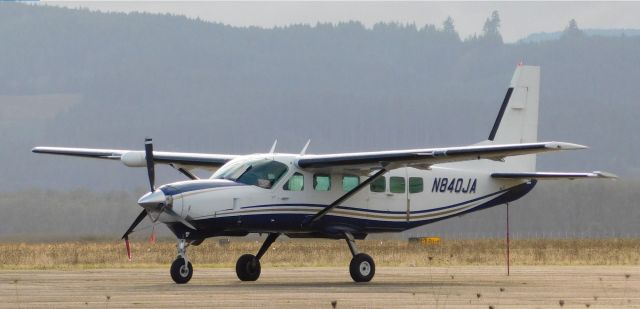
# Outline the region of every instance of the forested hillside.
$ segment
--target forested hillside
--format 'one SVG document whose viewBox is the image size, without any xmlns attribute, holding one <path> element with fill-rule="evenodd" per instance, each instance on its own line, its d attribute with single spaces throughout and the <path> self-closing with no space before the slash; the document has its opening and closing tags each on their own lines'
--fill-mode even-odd
<svg viewBox="0 0 640 309">
<path fill-rule="evenodd" d="M 298 25 L 272 29 L 240 28 L 168 15 L 104 13 L 27 4 L 0 3 L 0 103 L 0 192 L 20 196 L 17 190 L 53 190 L 59 194 L 67 190 L 89 190 L 98 194 L 112 190 L 133 190 L 146 187 L 145 170 L 130 169 L 117 162 L 105 162 L 31 154 L 30 149 L 37 145 L 107 148 L 142 149 L 144 136 L 153 136 L 157 150 L 226 153 L 265 152 L 277 137 L 279 152 L 298 152 L 311 137 L 310 153 L 375 150 L 472 144 L 487 138 L 514 69 L 519 62 L 542 66 L 539 139 L 574 142 L 591 146 L 589 150 L 539 156 L 539 169 L 568 171 L 607 170 L 623 176 L 620 189 L 638 191 L 627 181 L 640 176 L 640 138 L 638 134 L 640 111 L 640 37 L 629 36 L 611 37 L 585 35 L 574 22 L 558 39 L 532 43 L 503 44 L 499 31 L 499 15 L 490 16 L 474 38 L 459 38 L 452 19 L 437 25 L 376 24 L 371 30 L 356 22 L 338 24 Z M 168 168 L 159 168 L 159 183 L 181 179 L 181 175 Z M 0 209 L 34 202 L 4 198 Z M 620 218 L 634 209 L 628 200 L 615 214 Z M 567 203 L 578 191 L 568 191 L 557 207 Z M 135 204 L 133 194 L 126 203 Z M 618 192 L 614 185 L 606 192 Z"/>
</svg>

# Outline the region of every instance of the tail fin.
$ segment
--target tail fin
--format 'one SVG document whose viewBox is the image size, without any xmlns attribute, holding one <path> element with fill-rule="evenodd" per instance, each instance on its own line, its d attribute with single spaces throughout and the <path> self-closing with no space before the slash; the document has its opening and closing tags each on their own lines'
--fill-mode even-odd
<svg viewBox="0 0 640 309">
<path fill-rule="evenodd" d="M 539 94 L 540 74 L 540 67 L 532 66 L 518 65 L 513 76 L 508 90 L 502 104 L 488 139 L 489 143 L 500 144 L 531 143 L 537 142 Z M 512 169 L 522 171 L 535 171 L 536 159 L 535 155 L 524 156 L 508 158 L 507 165 Z"/>
</svg>

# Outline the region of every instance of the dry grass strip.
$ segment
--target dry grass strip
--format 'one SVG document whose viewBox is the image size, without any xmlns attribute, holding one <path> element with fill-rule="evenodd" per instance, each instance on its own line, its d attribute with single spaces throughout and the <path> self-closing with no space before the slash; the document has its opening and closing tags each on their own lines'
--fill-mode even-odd
<svg viewBox="0 0 640 309">
<path fill-rule="evenodd" d="M 155 244 L 136 242 L 132 243 L 133 262 L 127 260 L 124 242 L 104 242 L 19 243 L 0 243 L 0 269 L 65 269 L 155 267 L 170 264 L 176 255 L 175 242 L 161 241 Z M 452 240 L 444 239 L 440 245 L 424 245 L 395 240 L 372 240 L 358 241 L 360 250 L 371 255 L 379 266 L 453 266 L 476 265 L 505 265 L 505 241 L 500 239 Z M 640 265 L 640 239 L 594 239 L 530 240 L 523 239 L 511 241 L 511 265 Z M 340 240 L 283 240 L 275 243 L 262 260 L 263 266 L 281 267 L 318 266 L 348 266 L 351 256 L 345 242 Z M 232 267 L 240 255 L 247 253 L 255 254 L 260 246 L 260 241 L 233 240 L 225 245 L 214 239 L 206 241 L 201 245 L 189 247 L 188 252 L 191 261 L 199 267 Z"/>
</svg>

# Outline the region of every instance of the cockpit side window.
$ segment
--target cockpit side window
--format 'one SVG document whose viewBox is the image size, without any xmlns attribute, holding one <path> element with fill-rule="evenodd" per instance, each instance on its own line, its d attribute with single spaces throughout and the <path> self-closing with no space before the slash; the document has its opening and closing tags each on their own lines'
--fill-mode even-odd
<svg viewBox="0 0 640 309">
<path fill-rule="evenodd" d="M 255 185 L 265 189 L 269 189 L 285 174 L 288 169 L 286 165 L 280 162 L 268 160 L 253 162 L 247 165 L 242 174 L 235 179 L 235 181 L 249 185 Z"/>
<path fill-rule="evenodd" d="M 297 172 L 295 172 L 283 186 L 283 190 L 292 191 L 303 191 L 304 189 L 304 177 L 301 173 Z"/>
</svg>

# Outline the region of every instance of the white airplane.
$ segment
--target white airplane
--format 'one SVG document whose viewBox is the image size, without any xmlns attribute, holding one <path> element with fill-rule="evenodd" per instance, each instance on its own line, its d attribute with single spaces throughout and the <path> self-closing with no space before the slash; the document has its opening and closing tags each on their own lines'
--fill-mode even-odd
<svg viewBox="0 0 640 309">
<path fill-rule="evenodd" d="M 587 148 L 570 142 L 537 142 L 540 67 L 518 65 L 487 140 L 471 146 L 313 155 L 305 153 L 309 142 L 299 154 L 274 153 L 275 143 L 270 152 L 265 154 L 233 155 L 169 152 L 153 151 L 151 139 L 145 140 L 145 151 L 46 147 L 35 147 L 32 152 L 104 159 L 119 160 L 128 167 L 147 167 L 151 191 L 140 198 L 138 203 L 143 209 L 123 236 L 129 249 L 128 236 L 145 217 L 165 223 L 178 239 L 178 256 L 171 266 L 171 277 L 177 283 L 187 283 L 194 272 L 186 253 L 187 245 L 200 245 L 206 238 L 220 236 L 244 236 L 250 233 L 264 233 L 269 234 L 256 255 L 246 254 L 239 258 L 236 265 L 237 277 L 243 281 L 256 281 L 261 273 L 260 260 L 274 241 L 282 234 L 292 238 L 322 238 L 345 239 L 353 256 L 349 268 L 352 279 L 357 282 L 369 282 L 375 274 L 375 264 L 370 256 L 358 250 L 355 241 L 373 233 L 402 231 L 423 225 L 517 200 L 529 192 L 539 179 L 616 178 L 611 174 L 602 172 L 578 173 L 535 172 L 537 153 Z M 168 164 L 191 179 L 155 187 L 154 164 Z M 214 172 L 209 179 L 199 179 L 191 171 L 197 167 Z"/>
</svg>

